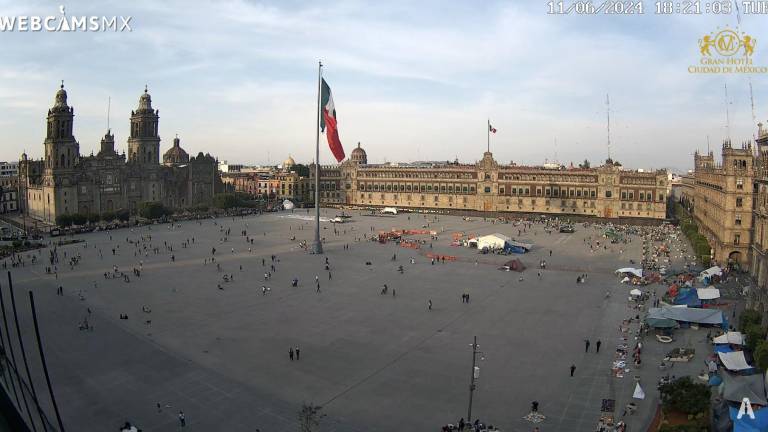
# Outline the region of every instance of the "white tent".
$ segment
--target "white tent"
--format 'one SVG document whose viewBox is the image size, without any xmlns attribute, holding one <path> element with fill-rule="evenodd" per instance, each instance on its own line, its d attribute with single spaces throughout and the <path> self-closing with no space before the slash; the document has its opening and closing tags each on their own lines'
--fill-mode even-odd
<svg viewBox="0 0 768 432">
<path fill-rule="evenodd" d="M 630 295 L 637 296 L 641 296 L 642 294 L 642 292 L 638 289 L 633 289 L 630 291 Z"/>
<path fill-rule="evenodd" d="M 645 398 L 645 394 L 643 390 L 638 382 L 633 393 L 633 398 L 641 400 Z"/>
<path fill-rule="evenodd" d="M 486 248 L 491 249 L 499 249 L 504 248 L 505 244 L 511 240 L 510 238 L 502 234 L 498 233 L 494 233 L 494 234 L 483 236 L 477 238 L 477 248 L 480 249 Z"/>
<path fill-rule="evenodd" d="M 718 355 L 725 368 L 736 371 L 748 369 L 752 369 L 747 363 L 743 351 L 736 351 L 732 352 L 724 353 L 719 351 Z"/>
<path fill-rule="evenodd" d="M 638 277 L 642 277 L 643 272 L 642 269 L 630 268 L 621 268 L 614 271 L 617 273 L 622 274 L 629 273 L 634 275 Z"/>
<path fill-rule="evenodd" d="M 701 272 L 700 275 L 701 278 L 708 277 L 710 277 L 714 275 L 718 275 L 718 276 L 722 275 L 722 270 L 719 266 L 714 266 L 710 268 Z"/>
<path fill-rule="evenodd" d="M 743 345 L 743 337 L 742 333 L 738 332 L 728 332 L 724 334 L 719 336 L 718 336 L 713 339 L 713 343 L 718 344 L 730 344 Z"/>
<path fill-rule="evenodd" d="M 719 289 L 709 286 L 711 287 L 705 288 L 697 288 L 697 295 L 700 300 L 707 300 L 720 298 L 720 293 Z"/>
<path fill-rule="evenodd" d="M 286 200 L 283 201 L 283 208 L 286 210 L 291 210 L 295 208 L 295 204 L 291 201 L 286 199 Z"/>
</svg>

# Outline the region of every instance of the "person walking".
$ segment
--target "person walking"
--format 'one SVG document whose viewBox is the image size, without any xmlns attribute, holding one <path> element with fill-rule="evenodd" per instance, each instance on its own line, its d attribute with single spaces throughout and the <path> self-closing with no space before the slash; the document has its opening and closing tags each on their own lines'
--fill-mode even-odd
<svg viewBox="0 0 768 432">
<path fill-rule="evenodd" d="M 576 366 L 572 364 L 570 367 L 570 376 L 573 377 L 576 369 Z"/>
<path fill-rule="evenodd" d="M 432 308 L 432 301 L 430 298 L 428 301 L 428 310 L 430 310 L 431 312 Z"/>
<path fill-rule="evenodd" d="M 598 341 L 596 343 L 596 353 L 599 353 L 600 348 L 601 344 L 601 342 L 598 338 Z"/>
<path fill-rule="evenodd" d="M 294 360 L 294 352 L 293 347 L 290 347 L 289 350 L 289 360 L 292 361 Z"/>
<path fill-rule="evenodd" d="M 178 416 L 180 427 L 184 428 L 186 425 L 186 421 L 184 413 L 180 409 Z"/>
<path fill-rule="evenodd" d="M 590 342 L 589 339 L 585 339 L 585 352 L 588 352 L 590 346 Z"/>
<path fill-rule="evenodd" d="M 296 360 L 298 361 L 300 358 L 300 350 L 298 346 L 295 348 Z"/>
</svg>

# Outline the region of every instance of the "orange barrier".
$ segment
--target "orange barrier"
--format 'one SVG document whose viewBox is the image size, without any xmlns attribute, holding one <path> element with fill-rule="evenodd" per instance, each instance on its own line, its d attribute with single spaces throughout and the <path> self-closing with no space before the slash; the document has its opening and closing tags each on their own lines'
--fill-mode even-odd
<svg viewBox="0 0 768 432">
<path fill-rule="evenodd" d="M 400 246 L 404 248 L 419 249 L 420 247 L 421 246 L 417 243 L 411 242 L 402 242 L 401 241 Z"/>
</svg>

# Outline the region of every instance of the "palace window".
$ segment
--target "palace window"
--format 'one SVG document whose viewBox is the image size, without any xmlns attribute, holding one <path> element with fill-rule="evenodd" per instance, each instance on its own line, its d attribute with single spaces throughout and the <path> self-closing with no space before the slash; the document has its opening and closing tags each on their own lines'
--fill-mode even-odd
<svg viewBox="0 0 768 432">
<path fill-rule="evenodd" d="M 611 198 L 612 196 L 612 191 L 610 190 L 606 190 L 605 193 L 605 197 L 607 198 Z"/>
<path fill-rule="evenodd" d="M 739 245 L 740 243 L 740 233 L 739 235 L 738 233 L 734 235 L 734 242 L 733 240 L 734 245 Z"/>
<path fill-rule="evenodd" d="M 487 186 L 484 189 L 485 193 L 489 193 L 491 192 L 491 188 Z"/>
<path fill-rule="evenodd" d="M 743 179 L 740 178 L 736 180 L 736 188 L 740 190 L 744 189 L 743 188 Z"/>
<path fill-rule="evenodd" d="M 741 215 L 736 215 L 735 218 L 735 225 L 741 226 L 742 222 Z"/>
<path fill-rule="evenodd" d="M 737 197 L 736 200 L 736 207 L 742 207 L 743 205 L 743 198 L 739 197 Z"/>
<path fill-rule="evenodd" d="M 499 189 L 499 193 L 500 195 L 504 195 L 505 192 L 505 188 L 504 187 L 500 187 Z"/>
<path fill-rule="evenodd" d="M 640 192 L 639 195 L 639 199 L 640 201 L 644 201 L 645 199 L 645 194 L 644 192 Z"/>
</svg>

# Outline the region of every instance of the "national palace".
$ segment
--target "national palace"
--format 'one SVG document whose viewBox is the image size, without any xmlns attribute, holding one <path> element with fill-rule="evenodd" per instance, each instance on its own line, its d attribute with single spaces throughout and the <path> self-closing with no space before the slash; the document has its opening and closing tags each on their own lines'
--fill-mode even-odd
<svg viewBox="0 0 768 432">
<path fill-rule="evenodd" d="M 416 209 L 437 209 L 589 216 L 605 218 L 640 218 L 665 219 L 670 183 L 667 172 L 663 170 L 649 172 L 625 170 L 611 162 L 596 168 L 576 168 L 537 166 L 502 165 L 497 162 L 490 151 L 485 152 L 479 163 L 463 164 L 457 162 L 401 164 L 368 164 L 366 151 L 358 144 L 348 159 L 337 165 L 321 166 L 320 183 L 320 196 L 323 203 L 364 207 L 379 207 L 388 206 Z M 310 176 L 314 176 L 315 168 L 310 166 Z"/>
<path fill-rule="evenodd" d="M 48 110 L 46 136 L 44 142 L 44 158 L 33 160 L 23 153 L 19 166 L 20 197 L 22 201 L 22 210 L 33 219 L 54 224 L 57 216 L 68 214 L 100 214 L 124 209 L 134 213 L 141 202 L 159 202 L 171 208 L 187 208 L 211 204 L 214 195 L 222 186 L 216 159 L 208 154 L 199 153 L 196 157 L 190 157 L 181 147 L 177 136 L 173 141 L 173 146 L 160 158 L 159 110 L 153 108 L 151 97 L 146 88 L 139 98 L 138 106 L 131 114 L 127 156 L 116 152 L 114 135 L 108 130 L 102 139 L 99 154 L 81 157 L 79 144 L 73 133 L 74 108 L 68 105 L 67 93 L 62 84 L 55 96 L 54 105 Z"/>
</svg>

